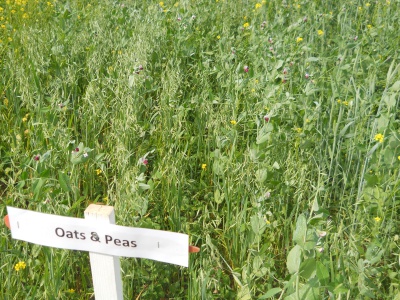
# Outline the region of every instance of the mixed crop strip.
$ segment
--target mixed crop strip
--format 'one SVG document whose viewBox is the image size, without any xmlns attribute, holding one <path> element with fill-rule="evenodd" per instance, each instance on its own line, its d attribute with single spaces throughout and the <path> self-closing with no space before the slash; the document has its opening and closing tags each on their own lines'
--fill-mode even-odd
<svg viewBox="0 0 400 300">
<path fill-rule="evenodd" d="M 88 203 L 102 203 L 115 206 L 117 225 L 174 231 L 190 234 L 192 244 L 201 247 L 201 252 L 192 257 L 188 269 L 141 259 L 121 259 L 126 299 L 356 299 L 360 298 L 395 299 L 399 296 L 399 203 L 400 129 L 399 122 L 400 62 L 398 48 L 400 1 L 277 1 L 184 0 L 178 1 L 83 1 L 0 0 L 0 212 L 5 215 L 7 205 L 41 212 L 81 218 Z M 89 299 L 93 292 L 88 255 L 84 253 L 52 249 L 11 240 L 9 230 L 4 225 L 0 230 L 0 299 Z"/>
</svg>

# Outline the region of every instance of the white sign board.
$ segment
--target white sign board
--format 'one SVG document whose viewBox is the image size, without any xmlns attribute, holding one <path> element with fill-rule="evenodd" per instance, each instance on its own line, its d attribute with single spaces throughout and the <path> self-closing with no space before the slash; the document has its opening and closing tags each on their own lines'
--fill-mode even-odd
<svg viewBox="0 0 400 300">
<path fill-rule="evenodd" d="M 188 267 L 188 255 L 189 237 L 185 234 L 157 230 L 127 227 L 110 224 L 101 224 L 88 220 L 77 218 L 67 217 L 42 213 L 10 207 L 7 207 L 12 237 L 16 239 L 25 241 L 41 245 L 66 249 L 87 251 L 116 256 L 145 258 L 178 265 Z"/>
</svg>

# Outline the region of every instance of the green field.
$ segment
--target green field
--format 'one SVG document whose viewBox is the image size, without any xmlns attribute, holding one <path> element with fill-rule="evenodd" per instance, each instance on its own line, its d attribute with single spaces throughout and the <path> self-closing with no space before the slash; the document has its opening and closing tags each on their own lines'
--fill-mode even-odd
<svg viewBox="0 0 400 300">
<path fill-rule="evenodd" d="M 7 206 L 79 218 L 90 203 L 114 205 L 117 225 L 165 230 L 189 234 L 191 243 L 201 248 L 199 253 L 191 254 L 189 269 L 144 259 L 120 258 L 125 299 L 235 299 L 239 300 L 260 299 L 400 299 L 400 159 L 400 1 L 294 0 L 183 0 L 177 1 L 113 0 L 0 0 L 0 216 L 5 217 Z M 88 253 L 44 247 L 12 239 L 9 229 L 0 223 L 0 299 L 94 299 Z"/>
</svg>

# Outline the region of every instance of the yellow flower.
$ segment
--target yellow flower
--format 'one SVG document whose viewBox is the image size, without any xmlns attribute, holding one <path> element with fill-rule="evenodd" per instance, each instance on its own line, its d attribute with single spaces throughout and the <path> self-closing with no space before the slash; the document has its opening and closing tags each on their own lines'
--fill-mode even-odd
<svg viewBox="0 0 400 300">
<path fill-rule="evenodd" d="M 366 3 L 366 7 L 369 7 L 371 5 L 368 1 L 368 3 Z"/>
<path fill-rule="evenodd" d="M 400 156 L 399 154 L 398 159 L 400 162 Z"/>
<path fill-rule="evenodd" d="M 343 105 L 348 106 L 348 101 L 343 101 L 343 103 L 342 101 Z"/>
<path fill-rule="evenodd" d="M 381 218 L 377 216 L 377 217 L 374 218 L 375 222 L 380 222 L 382 219 Z"/>
<path fill-rule="evenodd" d="M 217 37 L 218 40 L 221 38 L 219 34 Z"/>
<path fill-rule="evenodd" d="M 262 7 L 262 4 L 260 3 L 256 3 L 255 8 L 257 9 Z"/>
<path fill-rule="evenodd" d="M 251 25 L 247 22 L 243 24 L 244 29 L 245 28 L 247 28 Z"/>
<path fill-rule="evenodd" d="M 202 164 L 201 166 L 202 170 L 206 170 L 207 164 Z"/>
<path fill-rule="evenodd" d="M 302 132 L 302 128 L 298 127 L 296 127 L 295 130 L 297 133 L 301 133 Z"/>
<path fill-rule="evenodd" d="M 299 43 L 303 41 L 303 38 L 301 37 L 297 37 L 296 42 Z"/>
<path fill-rule="evenodd" d="M 179 2 L 176 2 L 174 5 L 174 7 L 178 7 L 179 6 Z"/>
<path fill-rule="evenodd" d="M 101 169 L 97 169 L 95 170 L 97 175 L 99 175 L 103 172 L 102 171 Z"/>
<path fill-rule="evenodd" d="M 159 2 L 159 4 L 162 8 L 164 6 L 164 2 Z"/>
<path fill-rule="evenodd" d="M 380 142 L 378 143 L 383 143 L 384 137 L 384 135 L 380 133 L 379 133 L 375 135 L 374 140 Z"/>
<path fill-rule="evenodd" d="M 14 267 L 14 269 L 17 271 L 19 271 L 26 268 L 26 263 L 22 261 L 18 262 Z"/>
<path fill-rule="evenodd" d="M 7 106 L 8 106 L 9 101 L 8 100 L 6 97 L 3 101 L 4 105 Z"/>
<path fill-rule="evenodd" d="M 271 224 L 272 223 L 268 220 L 265 221 L 267 225 Z"/>
<path fill-rule="evenodd" d="M 75 290 L 71 288 L 72 289 L 68 289 L 67 292 L 70 293 L 74 293 L 75 291 Z"/>
<path fill-rule="evenodd" d="M 340 105 L 341 101 L 339 98 L 337 101 Z"/>
<path fill-rule="evenodd" d="M 234 120 L 232 120 L 229 122 L 233 125 L 236 125 L 238 123 Z"/>
<path fill-rule="evenodd" d="M 320 35 L 320 36 L 324 34 L 325 33 L 321 30 L 318 30 L 318 35 Z"/>
<path fill-rule="evenodd" d="M 367 26 L 368 29 L 371 29 L 372 27 L 371 23 L 370 25 L 369 23 Z"/>
</svg>

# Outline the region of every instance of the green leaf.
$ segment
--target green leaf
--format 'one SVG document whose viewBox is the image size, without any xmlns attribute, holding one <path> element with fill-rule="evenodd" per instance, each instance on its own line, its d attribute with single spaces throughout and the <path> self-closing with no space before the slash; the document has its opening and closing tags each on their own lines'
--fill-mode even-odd
<svg viewBox="0 0 400 300">
<path fill-rule="evenodd" d="M 381 146 L 381 142 L 380 144 L 379 142 L 375 144 L 368 152 L 366 156 L 369 157 L 377 150 L 377 148 Z"/>
<path fill-rule="evenodd" d="M 258 144 L 258 145 L 263 143 L 267 141 L 269 139 L 270 135 L 269 131 L 268 133 L 267 133 L 257 136 L 256 144 Z"/>
<path fill-rule="evenodd" d="M 42 188 L 45 182 L 46 181 L 42 178 L 39 178 L 34 182 L 33 187 L 34 200 L 37 201 L 40 194 Z"/>
<path fill-rule="evenodd" d="M 72 190 L 71 188 L 69 176 L 64 173 L 60 171 L 58 171 L 59 178 L 59 182 L 62 189 L 66 192 L 70 192 Z"/>
<path fill-rule="evenodd" d="M 51 150 L 50 150 L 46 152 L 41 156 L 40 160 L 42 161 L 42 162 L 48 159 L 51 155 Z"/>
<path fill-rule="evenodd" d="M 258 299 L 260 300 L 270 298 L 275 295 L 281 292 L 283 290 L 280 288 L 274 288 L 270 289 L 267 293 L 263 295 L 259 298 Z"/>
<path fill-rule="evenodd" d="M 336 286 L 335 286 L 334 290 L 334 294 L 337 294 L 335 295 L 339 294 L 346 293 L 350 290 L 348 288 L 341 283 L 339 284 Z"/>
<path fill-rule="evenodd" d="M 300 276 L 307 280 L 314 276 L 315 276 L 316 270 L 316 262 L 314 258 L 309 258 L 301 264 L 300 269 Z"/>
<path fill-rule="evenodd" d="M 400 89 L 400 81 L 396 81 L 391 87 L 390 90 L 394 92 L 398 92 Z"/>
<path fill-rule="evenodd" d="M 384 132 L 386 129 L 389 123 L 389 118 L 384 115 L 382 115 L 376 120 L 377 124 L 377 131 L 380 132 Z"/>
<path fill-rule="evenodd" d="M 224 167 L 223 163 L 222 163 L 219 161 L 215 161 L 212 167 L 213 172 L 217 175 L 224 175 Z"/>
<path fill-rule="evenodd" d="M 276 65 L 275 68 L 276 69 L 277 69 L 281 68 L 284 62 L 283 60 L 279 60 Z"/>
<path fill-rule="evenodd" d="M 236 298 L 238 300 L 250 300 L 252 299 L 250 291 L 248 286 L 246 285 L 240 288 Z"/>
<path fill-rule="evenodd" d="M 104 157 L 105 155 L 105 153 L 101 153 L 97 154 L 94 160 L 97 162 L 101 161 Z"/>
<path fill-rule="evenodd" d="M 300 246 L 298 245 L 295 246 L 295 247 L 291 249 L 288 255 L 287 260 L 287 267 L 290 274 L 293 274 L 299 271 L 299 269 L 301 261 L 302 250 Z"/>
<path fill-rule="evenodd" d="M 350 121 L 349 123 L 345 125 L 343 129 L 340 131 L 339 136 L 340 137 L 342 137 L 346 132 L 351 125 L 354 124 L 354 121 Z"/>
<path fill-rule="evenodd" d="M 293 241 L 302 246 L 304 245 L 306 236 L 307 228 L 307 222 L 305 217 L 302 213 L 298 218 L 296 223 L 296 227 L 293 236 Z"/>
<path fill-rule="evenodd" d="M 321 60 L 319 58 L 315 57 L 310 57 L 305 60 L 307 62 L 315 62 Z"/>
<path fill-rule="evenodd" d="M 370 174 L 366 173 L 364 176 L 364 178 L 366 182 L 366 187 L 372 187 L 377 186 L 375 185 L 379 183 L 379 179 L 378 176 L 374 174 Z"/>
<path fill-rule="evenodd" d="M 395 107 L 397 102 L 397 100 L 396 99 L 398 95 L 395 93 L 394 93 L 390 95 L 385 95 L 383 98 L 383 99 L 387 106 L 389 110 Z"/>
<path fill-rule="evenodd" d="M 381 248 L 380 244 L 376 242 L 372 242 L 367 248 L 365 255 L 366 260 L 368 261 L 370 265 L 373 265 L 380 261 L 382 256 L 384 253 L 384 252 Z"/>
<path fill-rule="evenodd" d="M 22 190 L 24 187 L 26 183 L 25 180 L 22 180 L 18 182 L 17 187 L 18 190 Z"/>
<path fill-rule="evenodd" d="M 314 212 L 318 212 L 319 210 L 319 206 L 317 198 L 315 198 L 313 202 L 312 209 Z"/>
<path fill-rule="evenodd" d="M 250 223 L 253 231 L 256 235 L 261 235 L 264 231 L 266 228 L 264 220 L 261 216 L 257 215 L 253 215 L 250 219 Z"/>
<path fill-rule="evenodd" d="M 128 86 L 129 88 L 133 87 L 135 79 L 135 76 L 134 75 L 130 75 L 129 78 L 128 82 Z"/>
<path fill-rule="evenodd" d="M 215 189 L 217 190 L 214 193 L 214 199 L 217 204 L 221 204 L 223 202 L 225 195 L 223 192 L 222 196 L 219 190 L 220 189 Z"/>
<path fill-rule="evenodd" d="M 327 285 L 328 281 L 330 276 L 329 277 L 329 272 L 325 265 L 322 264 L 322 262 L 318 261 L 316 267 L 316 271 L 317 277 L 321 285 Z"/>
<path fill-rule="evenodd" d="M 290 295 L 289 296 L 284 298 L 286 300 L 320 300 L 319 290 L 318 288 L 314 288 L 308 284 L 306 284 L 301 287 L 298 292 L 295 292 Z"/>
<path fill-rule="evenodd" d="M 150 189 L 150 185 L 144 183 L 140 183 L 137 185 L 140 187 L 138 188 L 142 190 L 146 190 Z"/>
</svg>

